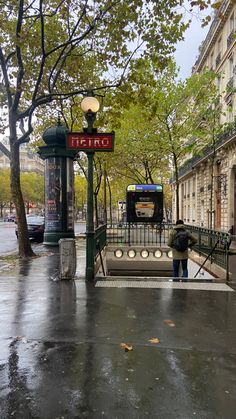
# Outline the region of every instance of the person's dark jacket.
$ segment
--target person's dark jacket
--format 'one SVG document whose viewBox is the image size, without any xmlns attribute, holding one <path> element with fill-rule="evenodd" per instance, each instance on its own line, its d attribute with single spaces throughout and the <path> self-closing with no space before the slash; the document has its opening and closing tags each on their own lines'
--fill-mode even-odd
<svg viewBox="0 0 236 419">
<path fill-rule="evenodd" d="M 178 230 L 180 229 L 187 231 L 187 232 L 189 239 L 189 245 L 188 247 L 190 248 L 195 244 L 197 243 L 197 239 L 188 231 L 186 229 L 184 225 L 183 224 L 179 224 L 177 225 L 176 225 L 170 233 L 170 234 L 167 245 L 172 248 L 173 255 L 173 259 L 181 260 L 186 259 L 188 259 L 188 248 L 184 251 L 183 252 L 177 251 L 174 247 L 175 236 L 176 236 Z"/>
</svg>

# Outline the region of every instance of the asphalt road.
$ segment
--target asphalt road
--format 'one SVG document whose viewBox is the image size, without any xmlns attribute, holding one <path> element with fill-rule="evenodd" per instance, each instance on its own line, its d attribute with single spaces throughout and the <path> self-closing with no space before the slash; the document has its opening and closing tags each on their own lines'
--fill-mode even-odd
<svg viewBox="0 0 236 419">
<path fill-rule="evenodd" d="M 0 256 L 4 256 L 17 252 L 18 248 L 18 242 L 15 235 L 15 223 L 11 222 L 0 222 Z M 85 223 L 75 223 L 75 234 L 81 233 L 85 232 L 86 227 Z M 43 246 L 42 243 L 40 243 L 32 242 L 32 248 L 36 247 Z"/>
</svg>

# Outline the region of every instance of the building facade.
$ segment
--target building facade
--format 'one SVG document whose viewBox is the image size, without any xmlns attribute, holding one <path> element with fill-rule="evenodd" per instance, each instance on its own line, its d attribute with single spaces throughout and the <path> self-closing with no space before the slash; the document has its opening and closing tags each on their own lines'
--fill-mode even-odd
<svg viewBox="0 0 236 419">
<path fill-rule="evenodd" d="M 33 172 L 44 175 L 44 162 L 39 156 L 37 153 L 32 151 L 28 144 L 22 144 L 20 147 L 20 168 L 22 172 Z M 9 159 L 5 153 L 4 155 L 4 152 L 0 150 L 0 169 L 5 169 L 10 167 L 10 163 Z M 2 143 L 6 148 L 8 151 L 10 148 L 9 143 L 9 139 L 6 135 L 1 141 Z"/>
<path fill-rule="evenodd" d="M 193 68 L 193 72 L 201 72 L 206 68 L 211 69 L 219 74 L 217 89 L 221 95 L 221 103 L 222 113 L 220 123 L 231 123 L 230 128 L 219 137 L 214 152 L 211 148 L 205 149 L 202 157 L 194 157 L 181 167 L 179 175 L 179 216 L 187 223 L 204 227 L 227 231 L 231 230 L 236 235 L 236 93 L 232 88 L 236 87 L 236 1 L 222 1 L 221 7 L 216 13 L 208 33 L 200 48 L 200 54 Z M 173 215 L 176 214 L 175 190 L 176 186 L 173 182 Z"/>
</svg>

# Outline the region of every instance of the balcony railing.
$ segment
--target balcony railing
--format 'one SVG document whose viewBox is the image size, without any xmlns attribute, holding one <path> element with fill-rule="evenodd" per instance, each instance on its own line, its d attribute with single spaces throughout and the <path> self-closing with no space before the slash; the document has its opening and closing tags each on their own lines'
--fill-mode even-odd
<svg viewBox="0 0 236 419">
<path fill-rule="evenodd" d="M 192 171 L 196 164 L 204 158 L 208 157 L 213 151 L 213 147 L 211 146 L 207 146 L 202 152 L 200 155 L 194 157 L 186 162 L 179 170 L 179 178 Z M 228 127 L 225 131 L 218 136 L 217 140 L 215 145 L 217 148 L 223 145 L 232 138 L 236 136 L 236 120 L 232 125 Z M 173 181 L 175 181 L 175 177 L 173 174 Z"/>
</svg>

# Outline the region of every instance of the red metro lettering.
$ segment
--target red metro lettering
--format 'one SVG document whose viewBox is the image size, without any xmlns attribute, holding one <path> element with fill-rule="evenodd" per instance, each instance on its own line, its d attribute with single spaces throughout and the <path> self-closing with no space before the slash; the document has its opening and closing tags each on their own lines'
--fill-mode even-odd
<svg viewBox="0 0 236 419">
<path fill-rule="evenodd" d="M 113 146 L 113 135 L 99 134 L 101 135 L 84 135 L 79 133 L 73 135 L 73 134 L 68 136 L 67 144 L 70 149 L 87 150 L 104 150 L 109 149 L 107 150 L 112 150 Z"/>
<path fill-rule="evenodd" d="M 98 147 L 99 148 L 106 148 L 110 146 L 110 143 L 109 138 L 105 137 L 101 138 L 96 138 L 95 136 L 94 141 L 94 148 Z"/>
</svg>

